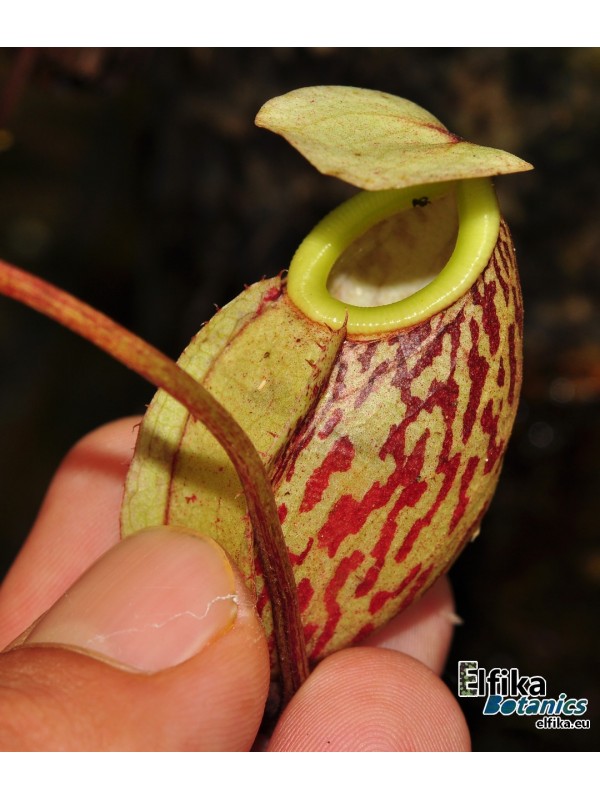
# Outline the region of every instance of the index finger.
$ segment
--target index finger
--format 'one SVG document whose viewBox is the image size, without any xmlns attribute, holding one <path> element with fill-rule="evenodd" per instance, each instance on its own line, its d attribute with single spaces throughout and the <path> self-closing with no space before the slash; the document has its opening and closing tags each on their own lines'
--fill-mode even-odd
<svg viewBox="0 0 600 800">
<path fill-rule="evenodd" d="M 110 423 L 84 437 L 67 455 L 55 474 L 31 532 L 0 588 L 0 649 L 8 645 L 54 603 L 88 567 L 119 540 L 119 515 L 125 477 L 133 454 L 139 421 L 137 416 Z"/>
</svg>

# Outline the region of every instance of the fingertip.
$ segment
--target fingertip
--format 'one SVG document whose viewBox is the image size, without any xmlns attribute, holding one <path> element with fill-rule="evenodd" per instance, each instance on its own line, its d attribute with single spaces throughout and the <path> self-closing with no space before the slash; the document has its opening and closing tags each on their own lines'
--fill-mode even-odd
<svg viewBox="0 0 600 800">
<path fill-rule="evenodd" d="M 266 638 L 251 599 L 240 576 L 214 541 L 166 528 L 146 530 L 120 543 L 95 564 L 33 628 L 24 644 L 0 655 L 0 718 L 16 721 L 9 730 L 0 725 L 0 749 L 12 738 L 18 749 L 49 750 L 147 750 L 176 751 L 247 750 L 252 746 L 262 719 L 269 685 L 270 667 Z"/>
<path fill-rule="evenodd" d="M 468 728 L 456 700 L 440 679 L 420 662 L 406 655 L 379 648 L 353 648 L 335 654 L 322 662 L 286 708 L 275 730 L 269 748 L 275 751 L 446 751 L 469 750 L 470 744 Z"/>
</svg>

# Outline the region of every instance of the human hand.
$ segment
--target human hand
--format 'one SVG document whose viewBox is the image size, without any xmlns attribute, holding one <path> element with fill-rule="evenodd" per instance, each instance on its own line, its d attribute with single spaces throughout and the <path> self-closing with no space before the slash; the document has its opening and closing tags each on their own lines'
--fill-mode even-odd
<svg viewBox="0 0 600 800">
<path fill-rule="evenodd" d="M 119 543 L 118 517 L 123 483 L 135 441 L 135 420 L 127 418 L 86 436 L 69 454 L 55 476 L 31 534 L 0 589 L 0 646 L 9 648 L 0 654 L 0 750 L 246 750 L 252 747 L 263 715 L 269 683 L 269 661 L 265 637 L 247 590 L 222 551 L 210 538 L 195 538 L 180 530 L 156 527 Z M 469 734 L 457 702 L 437 676 L 443 667 L 452 634 L 452 598 L 445 578 L 433 587 L 423 599 L 359 647 L 338 652 L 321 663 L 286 708 L 266 746 L 272 750 L 452 750 L 469 748 Z"/>
</svg>

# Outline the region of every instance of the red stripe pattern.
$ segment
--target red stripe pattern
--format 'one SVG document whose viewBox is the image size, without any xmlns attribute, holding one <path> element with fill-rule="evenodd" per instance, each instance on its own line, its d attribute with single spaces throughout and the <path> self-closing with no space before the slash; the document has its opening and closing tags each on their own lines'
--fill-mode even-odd
<svg viewBox="0 0 600 800">
<path fill-rule="evenodd" d="M 286 451 L 275 488 L 278 501 L 286 503 L 284 530 L 292 554 L 303 553 L 302 563 L 295 567 L 302 590 L 303 618 L 310 634 L 309 655 L 314 660 L 356 640 L 408 605 L 445 572 L 479 526 L 480 520 L 491 500 L 514 419 L 521 380 L 521 299 L 511 238 L 504 223 L 491 262 L 470 291 L 453 306 L 420 325 L 373 341 L 349 339 L 344 343 L 329 382 L 295 442 Z"/>
</svg>

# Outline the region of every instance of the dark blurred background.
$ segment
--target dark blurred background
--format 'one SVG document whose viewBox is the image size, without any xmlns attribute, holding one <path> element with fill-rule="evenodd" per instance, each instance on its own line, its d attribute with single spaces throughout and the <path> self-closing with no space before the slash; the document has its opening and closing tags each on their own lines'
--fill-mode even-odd
<svg viewBox="0 0 600 800">
<path fill-rule="evenodd" d="M 441 119 L 451 130 L 472 141 L 508 150 L 535 164 L 535 172 L 497 179 L 501 205 L 515 237 L 525 296 L 525 379 L 519 414 L 497 495 L 478 538 L 452 570 L 461 624 L 444 678 L 455 694 L 457 659 L 479 660 L 480 666 L 517 667 L 522 675 L 543 675 L 550 695 L 589 698 L 591 731 L 537 732 L 533 717 L 482 717 L 482 700 L 462 700 L 477 750 L 589 750 L 598 748 L 598 649 L 600 473 L 600 234 L 598 192 L 600 177 L 600 49 L 137 49 L 0 50 L 0 255 L 68 289 L 175 357 L 205 320 L 249 283 L 287 267 L 295 248 L 315 222 L 355 190 L 317 173 L 279 137 L 253 127 L 254 115 L 268 98 L 310 84 L 343 84 L 379 89 L 414 100 Z M 51 476 L 68 447 L 89 430 L 120 415 L 142 413 L 153 392 L 148 385 L 66 330 L 0 297 L 0 496 L 2 572 L 9 566 L 29 528 Z"/>
</svg>

